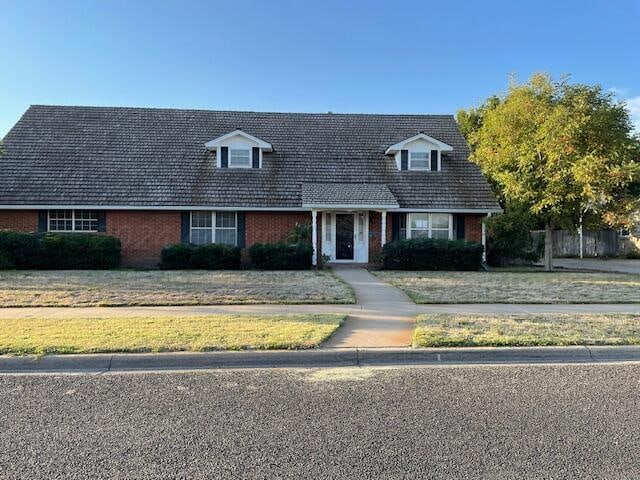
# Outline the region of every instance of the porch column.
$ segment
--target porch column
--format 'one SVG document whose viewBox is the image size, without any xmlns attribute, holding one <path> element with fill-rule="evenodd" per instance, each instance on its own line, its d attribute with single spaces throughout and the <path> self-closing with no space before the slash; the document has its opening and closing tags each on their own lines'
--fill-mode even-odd
<svg viewBox="0 0 640 480">
<path fill-rule="evenodd" d="M 381 213 L 381 247 L 385 247 L 384 246 L 386 242 L 386 235 L 387 237 L 386 230 L 386 219 L 387 213 L 384 209 Z"/>
<path fill-rule="evenodd" d="M 317 267 L 317 256 L 318 258 L 317 251 L 317 210 L 312 210 L 312 265 Z"/>
<path fill-rule="evenodd" d="M 487 241 L 486 230 L 486 226 L 484 221 L 481 222 L 482 242 L 483 248 L 482 261 L 485 262 L 487 261 Z M 486 218 L 489 218 L 491 215 L 491 213 L 488 213 Z"/>
</svg>

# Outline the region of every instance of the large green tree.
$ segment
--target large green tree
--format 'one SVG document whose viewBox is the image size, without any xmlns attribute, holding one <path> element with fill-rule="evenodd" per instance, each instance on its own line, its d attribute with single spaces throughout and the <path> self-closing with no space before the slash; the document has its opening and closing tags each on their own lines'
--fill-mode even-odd
<svg viewBox="0 0 640 480">
<path fill-rule="evenodd" d="M 458 114 L 459 123 L 470 144 L 472 160 L 477 163 L 488 177 L 505 203 L 524 204 L 531 214 L 542 220 L 545 225 L 545 269 L 552 270 L 552 242 L 554 225 L 572 229 L 586 212 L 596 216 L 611 226 L 624 225 L 637 205 L 637 198 L 630 194 L 631 187 L 640 174 L 640 139 L 634 133 L 627 108 L 599 86 L 571 84 L 566 81 L 555 82 L 547 74 L 535 74 L 525 85 L 512 82 L 507 93 L 499 97 L 491 97 L 482 107 Z"/>
</svg>

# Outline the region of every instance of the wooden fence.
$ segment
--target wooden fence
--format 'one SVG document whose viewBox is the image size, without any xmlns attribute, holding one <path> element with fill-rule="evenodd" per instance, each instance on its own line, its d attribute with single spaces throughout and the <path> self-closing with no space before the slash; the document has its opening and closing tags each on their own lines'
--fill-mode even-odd
<svg viewBox="0 0 640 480">
<path fill-rule="evenodd" d="M 583 249 L 584 257 L 610 257 L 617 256 L 622 254 L 621 244 L 618 232 L 613 230 L 600 230 L 598 231 L 584 231 L 583 238 Z M 557 230 L 553 232 L 553 253 L 554 257 L 579 257 L 580 253 L 580 238 L 578 234 L 569 231 L 561 230 Z M 531 232 L 535 242 L 544 242 L 544 231 L 537 230 Z"/>
</svg>

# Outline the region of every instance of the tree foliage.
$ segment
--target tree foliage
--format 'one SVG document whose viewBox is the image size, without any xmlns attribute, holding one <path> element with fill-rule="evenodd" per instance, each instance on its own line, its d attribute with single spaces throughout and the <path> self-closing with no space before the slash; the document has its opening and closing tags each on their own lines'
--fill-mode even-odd
<svg viewBox="0 0 640 480">
<path fill-rule="evenodd" d="M 512 202 L 526 206 L 529 212 L 544 221 L 549 232 L 554 224 L 572 229 L 586 212 L 596 215 L 612 227 L 627 223 L 631 212 L 638 207 L 637 199 L 629 193 L 633 182 L 640 177 L 640 140 L 633 132 L 632 124 L 624 104 L 615 100 L 611 94 L 604 92 L 600 86 L 570 84 L 566 81 L 555 82 L 547 74 L 536 74 L 525 84 L 512 83 L 507 94 L 496 99 L 492 97 L 482 107 L 458 114 L 462 131 L 466 133 L 471 149 L 471 157 L 499 191 L 499 195 L 507 203 Z"/>
</svg>

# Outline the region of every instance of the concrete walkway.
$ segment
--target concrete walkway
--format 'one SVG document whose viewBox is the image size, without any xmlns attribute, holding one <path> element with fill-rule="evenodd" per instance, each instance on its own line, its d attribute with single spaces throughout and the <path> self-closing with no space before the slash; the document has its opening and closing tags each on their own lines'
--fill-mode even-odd
<svg viewBox="0 0 640 480">
<path fill-rule="evenodd" d="M 344 324 L 323 346 L 329 348 L 376 347 L 395 347 L 410 346 L 418 307 L 405 294 L 398 289 L 382 281 L 362 268 L 335 268 L 334 272 L 354 289 L 359 308 L 352 311 Z"/>
<path fill-rule="evenodd" d="M 629 273 L 634 274 L 640 274 L 640 260 L 622 259 L 602 259 L 590 258 L 586 259 L 570 258 L 553 259 L 554 267 L 569 269 L 587 270 L 607 272 Z"/>
</svg>

